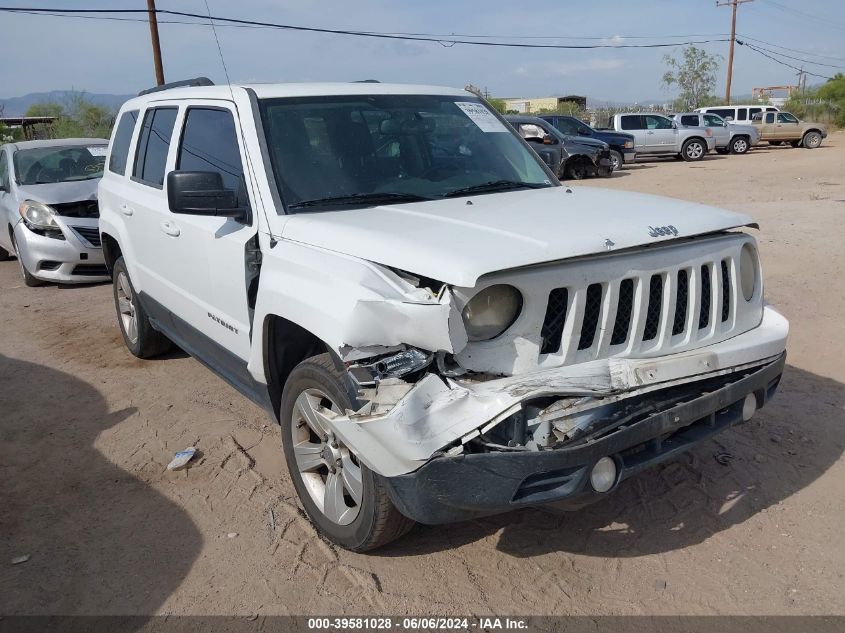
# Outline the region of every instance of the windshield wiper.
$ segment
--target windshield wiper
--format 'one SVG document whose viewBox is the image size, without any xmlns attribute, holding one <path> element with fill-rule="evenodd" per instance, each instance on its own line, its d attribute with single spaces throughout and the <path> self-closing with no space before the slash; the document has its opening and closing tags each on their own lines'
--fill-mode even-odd
<svg viewBox="0 0 845 633">
<path fill-rule="evenodd" d="M 321 198 L 307 200 L 289 205 L 288 208 L 293 209 L 327 205 L 368 205 L 387 204 L 403 202 L 413 202 L 431 200 L 429 198 L 414 194 L 391 192 L 373 192 Z"/>
<path fill-rule="evenodd" d="M 533 189 L 540 188 L 545 188 L 551 185 L 543 183 L 534 183 L 506 180 L 496 180 L 456 189 L 443 194 L 443 197 L 454 197 L 467 194 L 502 191 L 521 188 L 529 188 Z"/>
</svg>

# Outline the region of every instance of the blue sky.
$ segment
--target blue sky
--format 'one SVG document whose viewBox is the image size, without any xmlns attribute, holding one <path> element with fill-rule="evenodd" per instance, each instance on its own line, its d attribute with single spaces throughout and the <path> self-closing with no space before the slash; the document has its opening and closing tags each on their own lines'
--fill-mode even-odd
<svg viewBox="0 0 845 633">
<path fill-rule="evenodd" d="M 470 83 L 487 88 L 493 96 L 536 96 L 585 93 L 593 102 L 653 100 L 672 97 L 659 86 L 664 67 L 662 56 L 678 49 L 556 50 L 506 49 L 377 40 L 366 38 L 220 26 L 218 32 L 232 81 L 293 81 L 365 79 L 460 86 Z M 380 0 L 327 0 L 315 3 L 304 0 L 208 0 L 212 13 L 223 16 L 331 28 L 374 31 L 608 38 L 600 41 L 647 42 L 619 37 L 655 36 L 666 42 L 673 35 L 702 34 L 718 38 L 730 31 L 730 8 L 717 8 L 715 0 L 619 0 L 603 3 L 565 0 L 538 3 Z M 0 68 L 0 98 L 33 92 L 72 88 L 89 92 L 132 93 L 154 84 L 148 29 L 145 23 L 59 18 L 0 13 L 5 59 Z M 845 67 L 845 2 L 839 0 L 755 0 L 739 7 L 737 33 L 815 55 L 786 51 L 782 54 Z M 204 74 L 221 83 L 225 81 L 210 26 L 161 24 L 161 37 L 166 76 L 169 81 Z M 747 94 L 755 86 L 794 83 L 795 72 L 739 45 L 735 58 L 733 94 Z M 20 5 L 59 7 L 144 8 L 143 0 L 82 0 L 72 3 L 41 0 Z M 204 0 L 158 0 L 159 8 L 205 13 Z M 701 45 L 727 59 L 727 42 Z M 837 72 L 836 68 L 804 64 L 809 69 L 826 76 Z M 724 91 L 724 61 L 718 77 L 717 93 Z M 562 39 L 539 42 L 591 43 Z"/>
</svg>

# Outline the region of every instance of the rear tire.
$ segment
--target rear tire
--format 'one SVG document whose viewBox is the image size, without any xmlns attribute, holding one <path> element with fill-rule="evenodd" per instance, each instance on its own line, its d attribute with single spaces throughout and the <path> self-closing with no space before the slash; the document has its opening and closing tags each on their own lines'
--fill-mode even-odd
<svg viewBox="0 0 845 633">
<path fill-rule="evenodd" d="M 118 323 L 125 345 L 134 356 L 145 359 L 154 357 L 167 351 L 171 346 L 170 340 L 163 334 L 152 327 L 148 316 L 140 302 L 129 277 L 125 262 L 122 256 L 115 261 L 113 268 L 113 293 Z"/>
<path fill-rule="evenodd" d="M 802 144 L 804 148 L 810 149 L 814 149 L 819 147 L 822 142 L 822 138 L 820 133 L 813 131 L 808 131 L 804 136 L 802 140 Z"/>
<path fill-rule="evenodd" d="M 14 233 L 12 233 L 11 236 L 12 243 L 19 266 L 20 271 L 25 284 L 28 287 L 39 287 L 45 285 L 46 282 L 33 276 L 27 269 L 20 254 Z"/>
<path fill-rule="evenodd" d="M 734 138 L 731 142 L 730 148 L 730 152 L 734 154 L 744 154 L 748 152 L 749 148 L 749 142 L 747 138 L 743 136 L 739 136 Z"/>
<path fill-rule="evenodd" d="M 323 354 L 305 360 L 296 366 L 286 381 L 281 398 L 280 416 L 284 456 L 295 488 L 302 504 L 311 521 L 320 533 L 333 542 L 349 550 L 361 552 L 378 548 L 402 536 L 413 527 L 414 522 L 400 513 L 393 504 L 381 479 L 355 456 L 331 431 L 329 427 L 320 425 L 321 418 L 342 414 L 347 410 L 360 408 L 360 403 L 354 400 L 346 386 L 346 375 L 336 368 L 329 354 Z"/>
<path fill-rule="evenodd" d="M 701 140 L 697 138 L 692 138 L 684 142 L 681 152 L 681 157 L 688 162 L 696 162 L 702 160 L 708 150 L 706 144 Z"/>
</svg>

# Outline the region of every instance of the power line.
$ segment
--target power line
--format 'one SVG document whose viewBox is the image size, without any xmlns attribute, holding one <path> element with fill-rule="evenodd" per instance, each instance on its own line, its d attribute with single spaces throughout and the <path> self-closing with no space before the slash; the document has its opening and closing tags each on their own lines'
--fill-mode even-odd
<svg viewBox="0 0 845 633">
<path fill-rule="evenodd" d="M 359 31 L 363 34 L 378 34 L 408 36 L 419 36 L 443 39 L 455 37 L 525 40 L 644 40 L 665 38 L 669 39 L 723 37 L 728 37 L 727 33 L 660 35 L 623 35 L 619 34 L 600 36 L 531 35 L 477 34 L 449 33 L 426 33 L 395 31 Z M 128 22 L 147 23 L 146 19 L 126 17 L 56 13 L 52 11 L 64 11 L 60 9 L 40 9 L 36 10 L 7 8 L 3 7 L 0 11 L 14 13 L 37 16 L 46 16 L 63 18 Z M 158 20 L 159 25 L 163 24 L 207 27 L 210 24 L 206 21 L 166 20 Z M 219 27 L 230 28 L 272 29 L 277 27 L 267 25 L 253 24 L 220 24 Z"/>
<path fill-rule="evenodd" d="M 845 61 L 845 57 L 838 57 L 787 47 L 749 36 L 746 34 L 741 34 L 737 33 L 738 37 L 747 40 L 770 46 L 774 48 L 811 56 L 841 61 Z"/>
<path fill-rule="evenodd" d="M 256 26 L 286 30 L 396 40 L 430 42 L 450 47 L 457 44 L 473 46 L 537 49 L 572 49 L 576 50 L 591 49 L 661 48 L 729 41 L 724 38 L 640 44 L 611 43 L 589 44 L 544 44 L 466 39 L 457 39 L 453 37 L 404 35 L 379 32 L 324 28 L 212 16 L 180 11 L 157 9 L 156 14 L 216 21 L 230 24 Z M 129 9 L 47 9 L 32 7 L 0 7 L 0 12 L 23 12 L 58 15 L 66 14 L 70 15 L 87 13 L 100 14 L 129 14 L 146 13 L 147 10 Z M 613 40 L 613 36 L 603 39 Z"/>
<path fill-rule="evenodd" d="M 792 7 L 785 6 L 773 0 L 763 0 L 767 4 L 784 12 L 801 17 L 811 19 L 824 24 L 827 26 L 838 29 L 845 29 L 845 24 L 837 22 L 826 17 L 808 13 Z"/>
<path fill-rule="evenodd" d="M 815 65 L 819 66 L 823 66 L 840 70 L 845 70 L 845 66 L 813 61 L 792 56 L 767 48 L 763 46 L 757 45 L 760 49 L 781 57 L 792 60 Z"/>
<path fill-rule="evenodd" d="M 809 72 L 799 67 L 782 61 L 772 56 L 755 46 L 737 39 L 737 43 L 745 46 L 763 56 L 782 65 L 804 73 L 804 74 L 830 80 L 832 77 Z"/>
</svg>

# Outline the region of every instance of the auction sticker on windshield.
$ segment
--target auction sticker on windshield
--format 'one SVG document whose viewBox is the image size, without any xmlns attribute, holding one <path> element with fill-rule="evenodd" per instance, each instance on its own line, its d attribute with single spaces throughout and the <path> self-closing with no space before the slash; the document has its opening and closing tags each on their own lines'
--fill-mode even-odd
<svg viewBox="0 0 845 633">
<path fill-rule="evenodd" d="M 107 154 L 108 146 L 88 146 L 87 148 L 90 154 L 95 157 L 105 157 Z"/>
<path fill-rule="evenodd" d="M 454 102 L 483 132 L 507 132 L 507 130 L 502 122 L 496 118 L 494 114 L 483 105 L 475 102 Z"/>
</svg>

